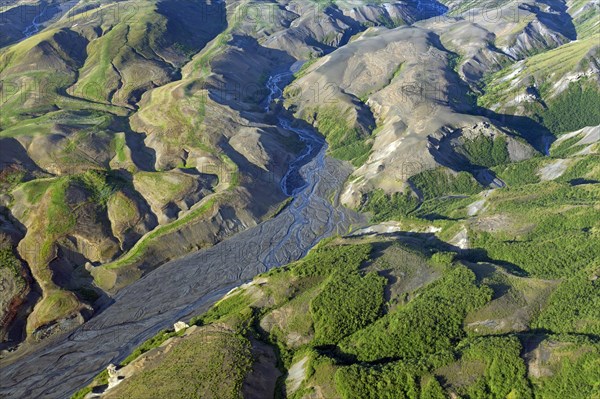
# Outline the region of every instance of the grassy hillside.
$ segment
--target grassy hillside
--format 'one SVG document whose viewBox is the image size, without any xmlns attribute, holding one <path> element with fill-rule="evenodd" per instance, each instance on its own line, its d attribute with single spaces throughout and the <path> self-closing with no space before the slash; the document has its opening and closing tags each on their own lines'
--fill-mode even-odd
<svg viewBox="0 0 600 399">
<path fill-rule="evenodd" d="M 511 1 L 454 0 L 406 2 L 312 0 L 308 13 L 302 1 L 82 0 L 63 18 L 56 18 L 30 35 L 5 17 L 23 5 L 0 8 L 0 28 L 10 28 L 0 43 L 0 282 L 11 285 L 1 299 L 4 317 L 13 317 L 30 284 L 41 295 L 25 322 L 28 338 L 41 339 L 73 329 L 87 320 L 108 297 L 167 261 L 207 247 L 273 215 L 285 198 L 278 183 L 302 143 L 285 130 L 277 112 L 311 125 L 329 142 L 329 154 L 357 169 L 342 193 L 332 193 L 333 202 L 352 205 L 376 226 L 359 226 L 355 235 L 324 241 L 303 260 L 260 276 L 226 296 L 183 332 L 164 331 L 139 347 L 121 365 L 123 381 L 105 397 L 256 397 L 325 398 L 518 398 L 593 397 L 598 393 L 600 233 L 600 149 L 595 126 L 600 125 L 598 6 L 579 0 L 534 2 L 515 10 Z M 272 73 L 310 57 L 285 93 L 285 102 L 265 111 L 265 84 Z M 526 19 L 489 21 L 481 9 L 522 11 Z M 557 139 L 543 158 L 525 138 L 550 138 L 548 131 Z M 106 372 L 76 397 L 103 390 L 108 382 Z M 411 21 L 447 10 L 452 15 L 407 27 Z M 513 130 L 514 119 L 534 128 L 527 132 Z M 470 66 L 473 81 L 463 73 Z"/>
<path fill-rule="evenodd" d="M 367 15 L 344 16 L 334 7 L 314 7 L 315 14 L 334 13 L 337 22 L 305 18 L 300 29 L 291 26 L 298 15 L 251 0 L 219 2 L 177 0 L 153 1 L 127 0 L 116 2 L 103 0 L 77 2 L 66 16 L 54 19 L 33 35 L 0 49 L 0 142 L 0 165 L 18 165 L 23 169 L 0 199 L 27 233 L 18 249 L 41 288 L 42 298 L 31 319 L 29 332 L 43 338 L 65 319 L 80 321 L 90 316 L 96 297 L 119 290 L 166 261 L 207 246 L 272 215 L 284 199 L 278 181 L 302 142 L 276 126 L 276 118 L 263 112 L 267 76 L 294 62 L 296 53 L 307 54 L 316 43 L 328 51 L 343 42 L 351 32 L 366 29 L 368 19 L 374 25 L 389 25 L 394 22 L 377 16 L 389 13 L 385 7 L 365 8 Z M 354 129 L 346 132 L 335 112 L 325 112 L 319 121 L 335 141 L 334 155 L 358 164 L 369 154 L 370 146 L 362 140 L 365 133 Z M 287 42 L 268 44 L 269 39 L 290 34 Z M 276 14 L 256 16 L 252 12 L 267 9 Z M 218 223 L 207 222 L 218 215 L 228 219 Z M 339 2 L 348 13 L 355 5 Z M 220 212 L 226 206 L 234 212 Z"/>
<path fill-rule="evenodd" d="M 592 269 L 599 266 L 600 250 L 598 243 L 599 220 L 597 211 L 600 179 L 597 155 L 580 156 L 565 159 L 558 157 L 554 159 L 537 158 L 519 163 L 501 165 L 491 169 L 508 185 L 504 188 L 488 191 L 477 185 L 459 183 L 458 178 L 448 183 L 446 173 L 426 172 L 413 177 L 413 187 L 422 194 L 422 200 L 418 202 L 412 194 L 385 196 L 377 192 L 371 195 L 363 207 L 364 211 L 372 212 L 373 221 L 398 220 L 418 230 L 429 224 L 440 230 L 439 236 L 447 241 L 463 229 L 468 236 L 473 253 L 482 258 L 504 262 L 531 276 L 550 278 L 568 277 L 575 272 Z"/>
<path fill-rule="evenodd" d="M 124 361 L 119 372 L 126 378 L 116 388 L 107 391 L 107 397 L 142 397 L 146 386 L 161 386 L 167 380 L 169 389 L 183 389 L 203 383 L 205 397 L 236 397 L 247 394 L 250 385 L 258 383 L 252 369 L 261 371 L 263 385 L 267 379 L 276 386 L 264 396 L 299 398 L 320 394 L 328 398 L 442 398 L 457 395 L 464 397 L 524 398 L 553 397 L 568 386 L 580 385 L 576 398 L 583 398 L 597 388 L 600 355 L 595 324 L 584 328 L 556 315 L 586 314 L 593 324 L 597 290 L 589 280 L 543 281 L 514 275 L 501 266 L 457 261 L 456 253 L 442 252 L 417 238 L 408 247 L 391 238 L 372 237 L 324 241 L 303 260 L 257 277 L 253 282 L 231 292 L 206 313 L 192 320 L 193 327 L 179 334 L 163 332 L 143 345 Z M 101 380 L 81 392 L 105 390 Z M 577 297 L 582 293 L 593 302 L 567 300 L 565 296 Z M 209 366 L 219 364 L 222 375 L 211 373 Z M 212 361 L 216 357 L 237 360 L 235 370 L 227 360 Z M 502 335 L 498 335 L 492 323 L 503 323 Z M 176 370 L 188 375 L 193 369 L 199 372 L 184 379 Z M 226 348 L 219 346 L 223 339 L 233 340 Z M 277 356 L 264 357 L 265 346 Z M 169 397 L 160 390 L 155 392 L 156 398 Z M 215 389 L 226 389 L 224 396 L 215 393 Z M 217 339 L 214 330 L 224 336 Z M 410 249 L 413 244 L 421 250 Z"/>
<path fill-rule="evenodd" d="M 515 113 L 528 115 L 539 121 L 555 134 L 560 134 L 580 129 L 586 126 L 594 126 L 600 124 L 600 115 L 595 105 L 600 99 L 597 76 L 599 45 L 598 47 L 599 36 L 595 34 L 552 50 L 536 55 L 510 66 L 495 74 L 488 77 L 483 96 L 478 99 L 478 104 L 482 107 L 507 113 Z"/>
<path fill-rule="evenodd" d="M 137 269 L 150 249 L 159 245 L 163 238 L 194 222 L 198 222 L 220 204 L 210 195 L 238 186 L 238 167 L 218 146 L 224 131 L 234 132 L 239 126 L 238 116 L 233 110 L 225 123 L 211 125 L 212 132 L 206 133 L 204 122 L 208 93 L 204 80 L 210 72 L 209 63 L 220 54 L 212 49 L 225 46 L 230 37 L 212 41 L 228 27 L 224 4 L 175 0 L 143 2 L 130 0 L 125 2 L 101 2 L 75 7 L 67 18 L 56 21 L 48 28 L 13 45 L 0 49 L 0 141 L 11 148 L 0 155 L 0 166 L 15 164 L 24 170 L 3 193 L 2 202 L 27 230 L 18 250 L 41 289 L 42 298 L 29 318 L 27 332 L 40 338 L 51 333 L 56 320 L 89 317 L 92 303 L 103 293 L 96 288 L 112 289 L 126 285 L 142 274 Z M 115 270 L 119 266 L 129 266 L 127 279 L 121 280 L 112 272 L 91 272 L 93 267 L 108 263 Z M 181 80 L 184 66 L 194 58 L 190 65 L 202 64 L 202 70 L 185 72 L 187 80 Z M 210 112 L 220 116 L 223 109 L 213 102 Z M 165 259 L 153 255 L 158 263 Z"/>
<path fill-rule="evenodd" d="M 578 38 L 585 38 L 597 34 L 600 27 L 600 21 L 598 20 L 597 7 L 594 3 L 589 2 L 585 0 L 568 0 L 567 3 L 568 9 L 568 13 L 573 16 L 573 22 L 577 31 Z"/>
</svg>

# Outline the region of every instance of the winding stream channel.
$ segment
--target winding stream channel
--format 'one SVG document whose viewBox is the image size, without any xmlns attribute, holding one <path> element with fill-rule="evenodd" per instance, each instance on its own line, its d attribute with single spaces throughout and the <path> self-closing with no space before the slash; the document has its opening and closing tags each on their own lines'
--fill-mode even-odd
<svg viewBox="0 0 600 399">
<path fill-rule="evenodd" d="M 39 349 L 1 368 L 0 397 L 21 398 L 65 398 L 84 386 L 99 372 L 109 364 L 121 361 L 137 346 L 163 329 L 171 327 L 177 320 L 186 320 L 202 312 L 231 289 L 251 280 L 256 275 L 274 267 L 283 265 L 300 258 L 320 240 L 333 234 L 347 232 L 354 216 L 340 207 L 332 205 L 331 198 L 336 204 L 343 183 L 351 171 L 341 163 L 326 156 L 327 146 L 323 139 L 312 130 L 293 127 L 293 123 L 284 116 L 278 116 L 279 126 L 295 132 L 307 146 L 291 165 L 281 183 L 282 190 L 293 198 L 292 202 L 277 216 L 210 248 L 167 263 L 116 294 L 112 305 L 70 334 L 53 340 Z M 270 77 L 267 86 L 270 93 L 265 111 L 269 112 L 270 104 L 282 96 L 282 85 L 290 76 L 290 71 Z"/>
<path fill-rule="evenodd" d="M 24 30 L 22 35 L 26 38 L 28 38 L 39 32 L 42 25 L 39 21 L 40 18 L 44 16 L 48 9 L 48 5 L 44 5 L 44 7 L 33 19 L 31 25 L 27 26 Z"/>
</svg>

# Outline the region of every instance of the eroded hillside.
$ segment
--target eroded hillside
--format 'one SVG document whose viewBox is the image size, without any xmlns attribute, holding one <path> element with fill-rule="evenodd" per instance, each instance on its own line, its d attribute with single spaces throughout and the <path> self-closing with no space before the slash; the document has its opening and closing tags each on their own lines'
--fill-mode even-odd
<svg viewBox="0 0 600 399">
<path fill-rule="evenodd" d="M 477 1 L 357 1 L 11 0 L 0 8 L 0 282 L 0 333 L 5 347 L 25 346 L 71 331 L 117 303 L 114 323 L 130 323 L 118 294 L 168 262 L 180 259 L 188 274 L 203 261 L 203 251 L 242 232 L 255 231 L 258 251 L 247 262 L 229 257 L 205 274 L 210 286 L 184 289 L 212 300 L 225 285 L 301 257 L 322 237 L 340 233 L 334 245 L 324 243 L 301 262 L 262 276 L 223 299 L 184 333 L 161 333 L 129 357 L 118 372 L 125 382 L 106 392 L 105 397 L 194 396 L 267 397 L 275 391 L 286 397 L 385 397 L 402 391 L 408 397 L 485 396 L 556 397 L 572 391 L 571 384 L 593 386 L 597 362 L 598 314 L 581 296 L 596 304 L 600 252 L 598 214 L 600 111 L 598 3 L 573 0 Z M 7 392 L 70 392 L 97 371 L 99 359 L 62 388 L 46 375 L 20 386 L 13 377 Z M 192 386 L 178 379 L 181 357 L 204 382 Z M 98 353 L 119 363 L 134 344 L 123 341 L 116 354 Z M 146 320 L 170 326 L 167 314 L 152 308 Z M 159 330 L 156 324 L 135 330 L 137 343 Z M 174 288 L 187 274 L 174 272 L 163 285 Z M 63 356 L 65 349 L 50 345 L 46 356 Z M 449 314 L 436 313 L 434 302 L 448 303 Z M 430 331 L 411 330 L 416 321 L 430 323 Z M 281 231 L 268 227 L 283 211 Z M 109 328 L 99 329 L 96 344 L 101 346 Z M 500 375 L 510 380 L 511 391 L 495 380 Z M 92 385 L 104 392 L 105 374 Z M 195 356 L 198 347 L 205 348 L 206 358 Z M 61 367 L 73 371 L 71 356 Z"/>
<path fill-rule="evenodd" d="M 271 73 L 308 57 L 323 55 L 348 42 L 351 36 L 373 25 L 393 26 L 412 22 L 440 12 L 434 7 L 364 5 L 358 8 L 294 2 L 270 3 L 244 1 L 218 2 L 162 1 L 15 3 L 3 10 L 3 21 L 18 27 L 29 21 L 36 28 L 13 37 L 1 51 L 0 78 L 2 86 L 2 99 L 0 160 L 4 176 L 2 203 L 7 216 L 2 229 L 20 232 L 9 240 L 15 262 L 23 263 L 23 280 L 33 282 L 26 332 L 37 339 L 71 328 L 91 316 L 108 292 L 114 293 L 164 262 L 215 243 L 272 215 L 285 199 L 278 185 L 302 145 L 295 135 L 279 127 L 273 117 L 264 113 L 265 83 Z M 7 302 L 18 303 L 25 299 L 28 289 L 10 293 Z M 34 20 L 21 8 L 29 6 L 49 17 Z M 19 339 L 19 327 L 12 336 Z"/>
<path fill-rule="evenodd" d="M 276 397 L 302 398 L 469 397 L 557 397 L 590 398 L 597 387 L 599 364 L 598 344 L 594 337 L 598 330 L 596 305 L 600 299 L 595 281 L 590 280 L 592 270 L 588 269 L 570 281 L 520 276 L 502 266 L 487 262 L 470 262 L 467 254 L 445 251 L 425 235 L 410 235 L 399 233 L 384 237 L 373 234 L 324 242 L 301 261 L 261 276 L 228 294 L 206 313 L 191 321 L 191 327 L 182 324 L 179 331 L 164 331 L 142 345 L 118 366 L 98 376 L 90 386 L 76 394 L 73 398 L 92 397 L 115 398 L 171 397 L 183 393 L 186 397 L 253 398 Z M 576 293 L 587 295 L 585 303 L 570 302 Z M 577 313 L 583 323 L 571 324 L 571 318 Z"/>
</svg>

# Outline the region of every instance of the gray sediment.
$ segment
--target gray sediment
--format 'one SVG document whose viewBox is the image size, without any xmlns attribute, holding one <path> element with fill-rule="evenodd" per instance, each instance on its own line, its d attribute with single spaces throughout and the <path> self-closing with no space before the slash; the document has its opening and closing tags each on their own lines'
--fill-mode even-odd
<svg viewBox="0 0 600 399">
<path fill-rule="evenodd" d="M 320 144 L 318 151 L 310 151 L 310 158 L 290 167 L 298 167 L 304 182 L 303 187 L 291 189 L 294 200 L 277 216 L 212 247 L 165 264 L 115 295 L 113 303 L 102 312 L 68 335 L 53 339 L 42 346 L 11 362 L 10 357 L 1 361 L 0 397 L 21 398 L 65 398 L 84 386 L 109 364 L 120 362 L 137 346 L 163 329 L 170 328 L 177 320 L 186 320 L 202 312 L 231 289 L 249 281 L 258 274 L 301 258 L 324 237 L 346 233 L 357 216 L 330 201 L 337 198 L 351 170 L 346 164 L 326 156 L 327 147 L 315 131 L 294 128 L 285 119 L 280 118 L 281 127 L 295 131 L 308 146 Z M 283 180 L 282 189 L 290 190 Z"/>
</svg>

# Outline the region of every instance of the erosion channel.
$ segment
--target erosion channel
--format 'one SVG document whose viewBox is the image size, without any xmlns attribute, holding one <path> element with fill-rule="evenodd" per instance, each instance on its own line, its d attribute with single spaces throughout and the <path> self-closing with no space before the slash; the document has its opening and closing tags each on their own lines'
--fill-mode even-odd
<svg viewBox="0 0 600 399">
<path fill-rule="evenodd" d="M 281 183 L 282 190 L 293 199 L 286 208 L 275 217 L 212 247 L 166 264 L 116 294 L 110 306 L 69 335 L 54 339 L 42 347 L 16 360 L 4 359 L 1 364 L 0 397 L 23 398 L 65 398 L 81 388 L 110 363 L 117 363 L 123 359 L 137 346 L 163 329 L 171 327 L 177 320 L 186 320 L 203 311 L 231 289 L 250 280 L 257 274 L 298 259 L 325 237 L 346 232 L 356 216 L 337 205 L 340 189 L 351 170 L 342 163 L 326 156 L 327 146 L 322 137 L 311 129 L 294 127 L 293 121 L 286 116 L 277 115 L 281 127 L 295 132 L 305 144 L 305 148 L 291 164 Z M 290 80 L 291 72 L 272 75 L 267 84 L 270 94 L 265 108 L 267 112 L 277 112 L 278 106 L 270 106 L 282 97 L 282 85 Z"/>
</svg>

